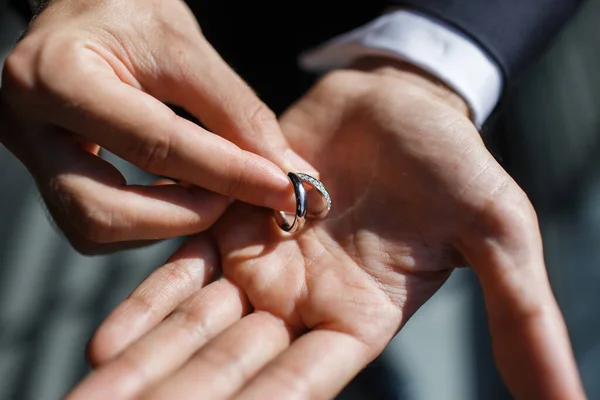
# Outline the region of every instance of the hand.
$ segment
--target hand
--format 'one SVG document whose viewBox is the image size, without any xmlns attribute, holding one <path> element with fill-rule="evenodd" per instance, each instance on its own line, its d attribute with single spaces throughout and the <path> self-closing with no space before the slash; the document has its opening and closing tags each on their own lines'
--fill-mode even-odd
<svg viewBox="0 0 600 400">
<path fill-rule="evenodd" d="M 281 125 L 293 147 L 318 167 L 334 202 L 328 219 L 309 223 L 294 237 L 281 233 L 269 211 L 238 203 L 207 233 L 192 238 L 113 312 L 99 329 L 90 345 L 90 358 L 98 368 L 71 393 L 68 400 L 106 398 L 119 399 L 258 398 L 331 398 L 377 355 L 424 302 L 444 283 L 454 268 L 469 264 L 477 272 L 484 290 L 497 361 L 505 380 L 517 399 L 584 399 L 564 324 L 546 276 L 536 216 L 526 196 L 486 150 L 479 135 L 465 115 L 466 106 L 455 94 L 406 66 L 385 66 L 369 61 L 358 70 L 332 72 L 281 118 Z M 221 268 L 223 276 L 209 284 Z"/>
<path fill-rule="evenodd" d="M 289 197 L 289 182 L 283 170 L 312 169 L 288 147 L 273 114 L 226 64 L 205 39 L 188 7 L 181 0 L 54 0 L 33 22 L 28 32 L 8 57 L 5 65 L 2 91 L 4 119 L 11 119 L 10 127 L 0 130 L 0 140 L 19 157 L 33 175 L 53 217 L 77 249 L 86 253 L 101 251 L 103 243 L 158 239 L 196 233 L 210 226 L 226 208 L 230 197 L 261 206 L 288 209 L 293 206 Z M 197 185 L 186 188 L 179 185 L 128 186 L 123 176 L 112 166 L 97 156 L 100 145 L 149 172 Z M 163 102 L 182 106 L 200 119 L 210 132 L 175 114 Z"/>
</svg>

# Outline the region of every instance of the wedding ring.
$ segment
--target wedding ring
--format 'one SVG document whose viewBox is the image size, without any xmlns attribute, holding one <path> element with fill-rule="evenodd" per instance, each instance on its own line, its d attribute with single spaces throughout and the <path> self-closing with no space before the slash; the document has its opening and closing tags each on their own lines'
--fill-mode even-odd
<svg viewBox="0 0 600 400">
<path fill-rule="evenodd" d="M 324 219 L 328 214 L 331 208 L 332 203 L 329 193 L 321 182 L 315 178 L 306 174 L 289 172 L 288 177 L 292 183 L 296 199 L 296 210 L 290 223 L 291 215 L 281 211 L 274 211 L 274 216 L 277 223 L 282 230 L 292 233 L 297 232 L 304 224 L 307 217 L 313 219 Z M 306 191 L 305 184 L 310 185 L 314 190 Z M 309 201 L 313 207 L 309 210 Z"/>
<path fill-rule="evenodd" d="M 296 208 L 293 221 L 290 223 L 288 214 L 284 212 L 275 210 L 274 213 L 275 220 L 281 229 L 287 232 L 293 233 L 299 230 L 304 224 L 307 213 L 307 205 L 306 190 L 301 179 L 296 174 L 289 172 L 288 177 L 292 183 L 296 199 Z"/>
<path fill-rule="evenodd" d="M 308 217 L 312 219 L 324 219 L 328 214 L 331 208 L 332 204 L 331 198 L 325 186 L 317 179 L 307 174 L 301 173 L 297 173 L 297 176 L 304 182 L 316 189 L 316 193 L 318 198 L 316 206 L 309 208 L 307 206 Z M 313 204 L 313 198 L 310 194 L 315 192 L 313 190 L 307 194 L 307 203 Z"/>
</svg>

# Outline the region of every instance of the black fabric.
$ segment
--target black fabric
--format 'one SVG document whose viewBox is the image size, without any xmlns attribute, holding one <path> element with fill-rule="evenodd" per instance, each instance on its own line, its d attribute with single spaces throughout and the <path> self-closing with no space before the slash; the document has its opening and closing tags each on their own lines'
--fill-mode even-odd
<svg viewBox="0 0 600 400">
<path fill-rule="evenodd" d="M 21 15 L 27 20 L 31 19 L 32 15 L 33 17 L 31 10 L 27 1 L 25 0 L 0 0 L 0 2 L 3 2 L 10 5 L 13 8 Z"/>
<path fill-rule="evenodd" d="M 196 0 L 189 0 L 188 3 L 194 12 L 206 37 L 228 63 L 243 77 L 265 102 L 276 112 L 280 112 L 293 101 L 297 99 L 311 85 L 315 77 L 302 71 L 297 64 L 297 59 L 300 52 L 375 19 L 385 8 L 385 0 L 374 0 L 353 2 L 338 0 L 304 0 L 300 2 L 286 1 L 265 1 L 255 2 Z"/>
<path fill-rule="evenodd" d="M 483 46 L 499 64 L 508 78 L 512 77 L 544 50 L 550 40 L 585 0 L 389 0 L 396 5 L 407 6 L 444 20 L 457 27 Z"/>
<path fill-rule="evenodd" d="M 188 4 L 197 17 L 207 38 L 220 53 L 277 113 L 281 111 L 309 87 L 315 77 L 300 70 L 297 65 L 298 52 L 373 20 L 391 5 L 405 6 L 443 20 L 456 27 L 481 45 L 500 65 L 507 78 L 512 78 L 530 61 L 540 53 L 564 23 L 571 17 L 583 0 L 367 0 L 353 2 L 340 0 L 304 0 L 300 2 L 286 2 L 270 0 L 255 2 L 245 2 L 226 0 L 187 0 Z M 25 5 L 26 0 L 9 0 L 14 4 Z"/>
</svg>

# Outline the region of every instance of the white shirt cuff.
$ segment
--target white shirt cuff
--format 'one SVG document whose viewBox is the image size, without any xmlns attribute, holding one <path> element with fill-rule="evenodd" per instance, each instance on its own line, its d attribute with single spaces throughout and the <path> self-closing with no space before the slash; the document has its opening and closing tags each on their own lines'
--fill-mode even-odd
<svg viewBox="0 0 600 400">
<path fill-rule="evenodd" d="M 315 72 L 323 72 L 333 69 L 346 67 L 357 58 L 365 56 L 384 56 L 408 62 L 419 67 L 435 76 L 462 96 L 470 107 L 474 122 L 478 128 L 482 126 L 495 107 L 501 95 L 503 87 L 503 79 L 500 67 L 476 44 L 462 33 L 445 23 L 412 11 L 401 9 L 383 15 L 368 24 L 333 39 L 301 55 L 300 64 L 304 69 Z"/>
</svg>

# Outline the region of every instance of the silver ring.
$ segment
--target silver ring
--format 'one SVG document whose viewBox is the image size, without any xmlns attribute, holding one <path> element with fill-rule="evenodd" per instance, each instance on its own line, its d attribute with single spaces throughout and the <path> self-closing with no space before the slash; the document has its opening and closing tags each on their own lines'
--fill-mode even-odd
<svg viewBox="0 0 600 400">
<path fill-rule="evenodd" d="M 288 222 L 288 214 L 284 212 L 275 210 L 274 213 L 275 220 L 281 229 L 287 232 L 293 233 L 298 231 L 304 224 L 307 213 L 307 205 L 306 190 L 299 176 L 291 172 L 287 174 L 292 183 L 296 199 L 296 209 L 292 223 Z"/>
<path fill-rule="evenodd" d="M 308 212 L 308 217 L 314 219 L 324 219 L 328 214 L 331 209 L 332 203 L 329 193 L 325 187 L 320 181 L 313 177 L 307 174 L 302 173 L 298 173 L 297 176 L 304 182 L 310 185 L 315 189 L 319 196 L 319 203 L 316 207 L 312 207 Z M 306 196 L 310 198 L 310 193 Z"/>
<path fill-rule="evenodd" d="M 294 233 L 301 229 L 304 224 L 307 217 L 313 219 L 324 219 L 328 214 L 331 208 L 332 203 L 329 193 L 320 181 L 309 175 L 301 173 L 293 173 L 291 172 L 287 174 L 292 183 L 296 199 L 296 210 L 293 221 L 290 223 L 289 218 L 289 214 L 281 211 L 274 211 L 274 216 L 277 223 L 281 229 L 287 232 Z M 317 206 L 312 208 L 311 212 L 308 211 L 308 195 L 304 183 L 311 186 L 316 190 L 309 193 L 316 193 L 319 198 Z"/>
</svg>

